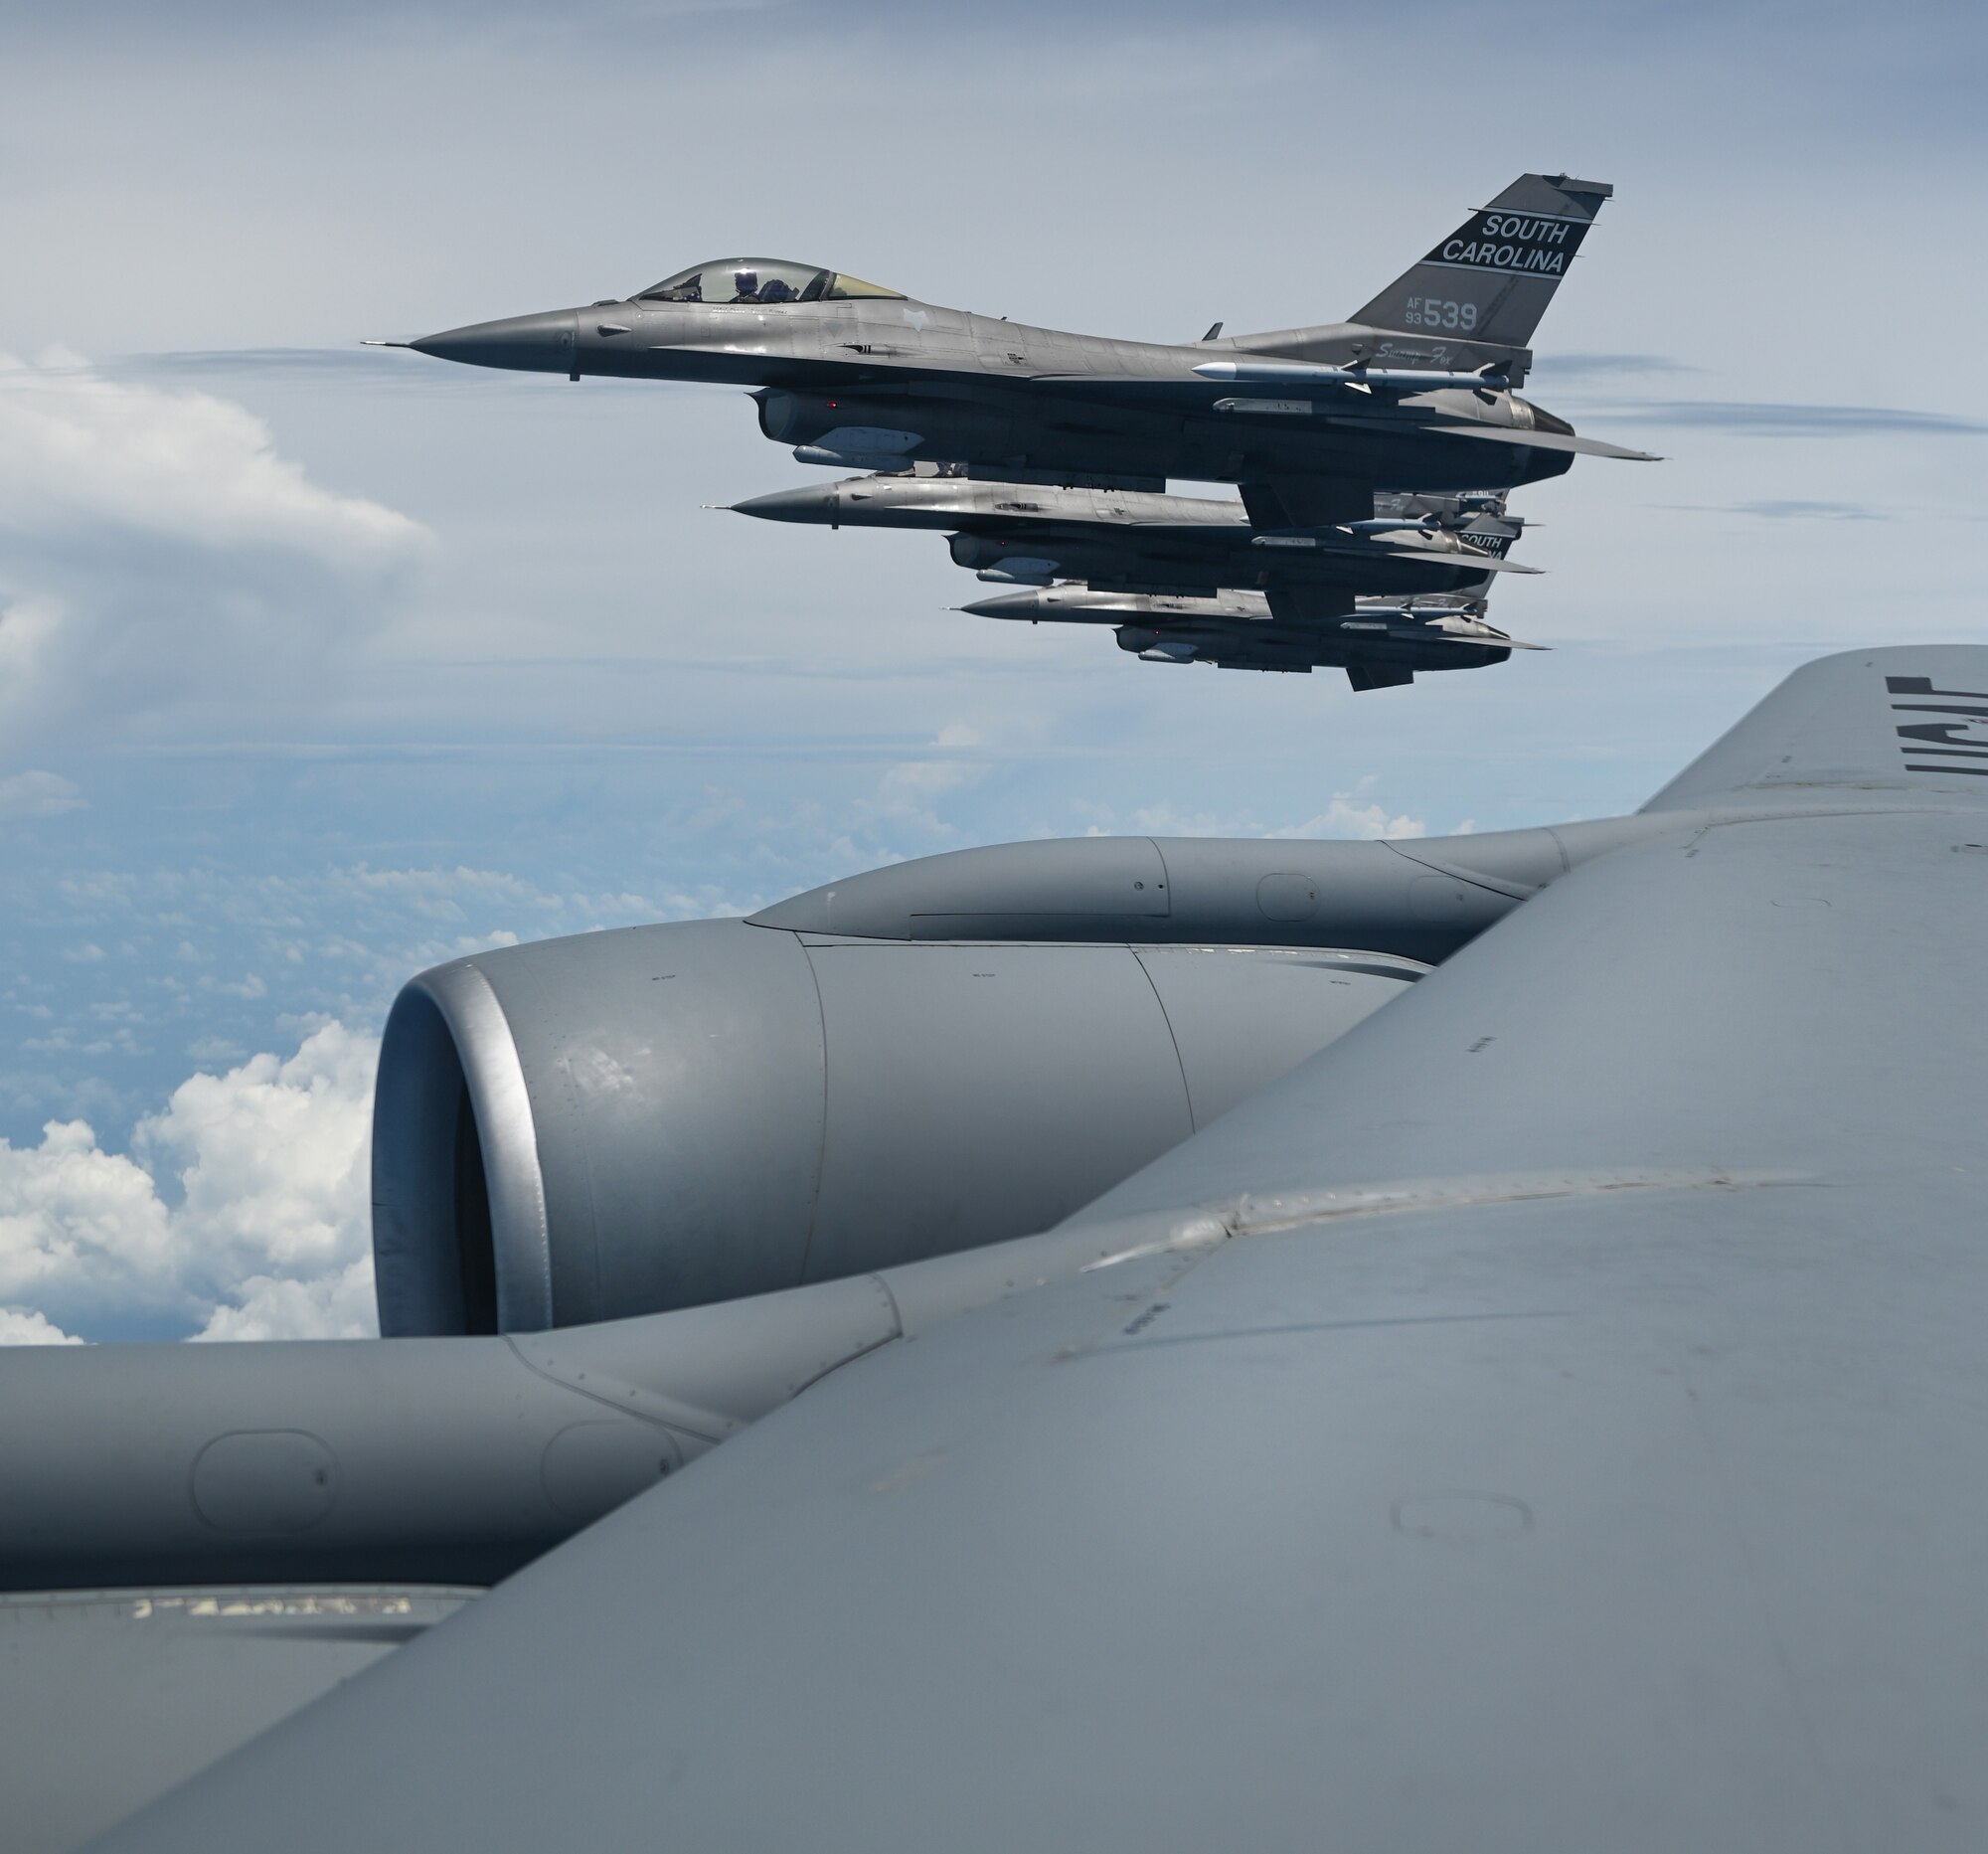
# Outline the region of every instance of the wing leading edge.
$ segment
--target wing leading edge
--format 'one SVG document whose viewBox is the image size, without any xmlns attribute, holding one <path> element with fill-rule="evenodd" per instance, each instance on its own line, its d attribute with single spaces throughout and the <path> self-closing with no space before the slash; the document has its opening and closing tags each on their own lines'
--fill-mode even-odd
<svg viewBox="0 0 1988 1854">
<path fill-rule="evenodd" d="M 1975 1848 L 1988 1814 L 1978 1542 L 1988 1534 L 1978 1111 L 1988 1059 L 1952 1027 L 1982 1013 L 1980 810 L 1916 786 L 1888 807 L 1680 827 L 1583 864 L 1544 890 L 1382 1013 L 1073 1219 L 1124 1231 L 1123 1260 L 1014 1297 L 860 1359 L 112 1834 L 102 1846 L 159 1850 L 368 1845 L 810 1847 L 1604 1846 L 1614 1849 Z M 1988 687 L 1988 651 L 1864 652 L 1878 673 Z M 1214 1212 L 1231 1237 L 1182 1250 L 1171 1233 Z"/>
</svg>

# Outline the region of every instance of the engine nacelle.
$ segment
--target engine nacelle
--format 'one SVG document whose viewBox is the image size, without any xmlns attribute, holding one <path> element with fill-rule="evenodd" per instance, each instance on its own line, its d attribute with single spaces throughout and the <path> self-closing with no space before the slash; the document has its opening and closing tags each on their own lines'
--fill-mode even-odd
<svg viewBox="0 0 1988 1854">
<path fill-rule="evenodd" d="M 375 1243 L 382 1327 L 389 1335 L 522 1331 L 679 1308 L 818 1281 L 1047 1229 L 1399 995 L 1425 968 L 1408 957 L 1277 947 L 878 940 L 726 921 L 659 926 L 550 940 L 475 955 L 423 973 L 404 988 L 387 1025 L 374 1114 Z"/>
</svg>

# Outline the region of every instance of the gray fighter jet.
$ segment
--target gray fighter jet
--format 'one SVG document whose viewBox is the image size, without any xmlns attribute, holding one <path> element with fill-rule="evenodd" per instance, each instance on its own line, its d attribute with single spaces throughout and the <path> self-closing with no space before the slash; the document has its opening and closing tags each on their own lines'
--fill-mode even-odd
<svg viewBox="0 0 1988 1854">
<path fill-rule="evenodd" d="M 1517 641 L 1486 621 L 1483 600 L 1448 597 L 1408 599 L 1359 598 L 1346 616 L 1322 623 L 1279 622 L 1264 593 L 1241 590 L 1207 595 L 1126 593 L 1068 585 L 995 596 L 959 607 L 969 614 L 1019 621 L 1112 625 L 1118 647 L 1148 662 L 1180 665 L 1195 663 L 1242 670 L 1307 673 L 1318 666 L 1344 668 L 1355 691 L 1409 684 L 1415 672 L 1487 667 L 1506 660 L 1512 651 L 1548 648 Z"/>
<path fill-rule="evenodd" d="M 1524 523 L 1506 517 L 1501 496 L 1369 498 L 1361 519 L 1314 528 L 1265 532 L 1252 524 L 1242 502 L 1152 493 L 896 475 L 879 475 L 771 493 L 733 506 L 734 511 L 761 519 L 836 527 L 873 527 L 946 533 L 955 563 L 997 583 L 1042 585 L 1062 576 L 1124 590 L 1208 590 L 1244 587 L 1267 591 L 1280 611 L 1294 617 L 1350 612 L 1354 592 L 1453 591 L 1497 574 L 1539 572 L 1503 558 Z"/>
<path fill-rule="evenodd" d="M 1560 176 L 1524 175 L 1346 322 L 1296 328 L 1175 345 L 1107 340 L 1008 322 L 930 304 L 816 264 L 745 257 L 695 264 L 625 298 L 478 324 L 400 344 L 448 360 L 527 371 L 731 383 L 753 388 L 762 430 L 808 462 L 887 469 L 917 461 L 990 463 L 1010 477 L 1159 487 L 1165 477 L 1240 482 L 1259 527 L 1296 527 L 1359 517 L 1377 490 L 1448 491 L 1531 482 L 1566 472 L 1576 453 L 1640 458 L 1646 455 L 1588 438 L 1519 396 L 1536 327 L 1611 187 Z"/>
<path fill-rule="evenodd" d="M 1504 559 L 1525 524 L 1506 515 L 1503 494 L 1375 497 L 1362 520 L 1314 529 L 1268 533 L 1253 527 L 1242 503 L 1135 491 L 1041 486 L 900 473 L 778 492 L 734 505 L 737 512 L 779 521 L 946 532 L 954 561 L 994 583 L 1048 588 L 1060 577 L 1082 583 L 1032 598 L 967 606 L 986 615 L 1119 623 L 1118 643 L 1147 661 L 1307 673 L 1319 666 L 1344 667 L 1357 690 L 1406 684 L 1416 670 L 1474 667 L 1505 660 L 1513 641 L 1481 621 L 1481 599 L 1496 573 L 1537 571 Z M 1454 595 L 1427 612 L 1416 609 L 1418 595 Z M 1363 595 L 1390 594 L 1390 603 L 1363 609 Z"/>
<path fill-rule="evenodd" d="M 475 953 L 413 980 L 386 1026 L 372 1174 L 382 1342 L 34 1349 L 0 1354 L 0 1781 L 8 1854 L 96 1846 L 107 1854 L 348 1854 L 355 1848 L 830 1850 L 1473 1848 L 1782 1854 L 1841 1848 L 1974 1854 L 1988 1837 L 1983 1145 L 1988 648 L 1860 649 L 1801 669 L 1631 817 L 1398 843 L 1082 839 L 972 850 L 871 872 L 737 920 L 662 926 Z"/>
</svg>

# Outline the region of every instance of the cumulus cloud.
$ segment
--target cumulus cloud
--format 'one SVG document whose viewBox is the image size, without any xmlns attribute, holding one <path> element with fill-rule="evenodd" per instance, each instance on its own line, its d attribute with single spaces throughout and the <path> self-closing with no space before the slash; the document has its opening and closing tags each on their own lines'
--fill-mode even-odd
<svg viewBox="0 0 1988 1854">
<path fill-rule="evenodd" d="M 189 712 L 211 726 L 251 715 L 262 729 L 317 702 L 332 671 L 393 608 L 399 587 L 425 548 L 425 531 L 395 510 L 318 486 L 276 450 L 267 425 L 238 404 L 198 391 L 175 391 L 102 375 L 77 356 L 55 353 L 34 364 L 0 354 L 0 725 L 12 750 L 118 736 L 137 718 Z"/>
<path fill-rule="evenodd" d="M 70 1345 L 83 1343 L 80 1337 L 65 1333 L 40 1313 L 0 1308 L 0 1345 Z"/>
<path fill-rule="evenodd" d="M 38 1146 L 0 1147 L 0 1342 L 19 1343 L 133 1331 L 175 1331 L 206 1338 L 361 1336 L 374 1330 L 367 1158 L 377 1040 L 332 1021 L 311 1030 L 292 1057 L 259 1054 L 221 1075 L 197 1074 L 179 1086 L 163 1110 L 139 1121 L 127 1153 L 104 1151 L 85 1120 L 49 1122 Z"/>
</svg>

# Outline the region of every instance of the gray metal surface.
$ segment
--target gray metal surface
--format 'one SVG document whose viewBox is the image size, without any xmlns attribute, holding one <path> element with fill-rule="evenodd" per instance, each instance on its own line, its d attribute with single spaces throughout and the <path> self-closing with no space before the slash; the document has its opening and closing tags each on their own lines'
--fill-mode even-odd
<svg viewBox="0 0 1988 1854">
<path fill-rule="evenodd" d="M 996 465 L 1012 474 L 1147 483 L 1166 477 L 1244 482 L 1303 526 L 1363 516 L 1375 488 L 1439 492 L 1510 486 L 1563 473 L 1579 449 L 1640 456 L 1574 435 L 1571 426 L 1519 398 L 1536 323 L 1610 188 L 1597 182 L 1525 175 L 1349 321 L 1178 344 L 1115 341 L 989 318 L 866 286 L 848 295 L 837 272 L 765 258 L 716 259 L 623 299 L 483 323 L 398 344 L 466 364 L 569 374 L 726 382 L 757 388 L 762 430 L 806 460 L 843 468 L 902 468 L 921 461 Z"/>
<path fill-rule="evenodd" d="M 876 1348 L 106 1838 L 110 1850 L 290 1847 L 629 1845 L 659 1832 L 700 1848 L 1187 1848 L 1976 1849 L 1988 1824 L 1988 1679 L 1979 1563 L 1988 1515 L 1979 1189 L 1988 865 L 1980 793 L 1894 770 L 1896 675 L 1957 693 L 1988 686 L 1988 650 L 1878 651 L 1810 671 L 1727 741 L 1736 768 L 1781 741 L 1795 803 L 1779 818 L 1674 812 L 1553 881 L 1407 994 L 1047 1237 L 906 1270 L 899 1307 L 917 1305 L 917 1283 L 1012 1264 L 1012 1292 Z M 1038 1268 L 1045 1244 L 1102 1249 L 1080 1272 Z"/>
<path fill-rule="evenodd" d="M 1837 654 L 1802 667 L 1649 801 L 1644 812 L 1663 812 L 1706 803 L 1832 807 L 1852 800 L 1873 805 L 1937 797 L 1948 802 L 1979 802 L 1988 792 L 1988 663 L 1978 650 L 1898 647 Z"/>
<path fill-rule="evenodd" d="M 965 938 L 1354 948 L 1424 961 L 1442 960 L 1539 889 L 1584 859 L 1675 827 L 1674 819 L 1638 816 L 1456 837 L 1392 841 L 1097 838 L 1047 840 L 944 853 L 862 873 L 782 901 L 750 918 L 754 925 L 814 934 L 912 940 Z M 1760 804 L 1694 815 L 1755 815 Z M 1867 802 L 1855 792 L 1838 801 Z"/>
<path fill-rule="evenodd" d="M 1029 1234 L 1054 1223 L 1356 1022 L 1420 974 L 1413 960 L 1323 954 L 1300 960 L 1246 943 L 1279 936 L 1250 883 L 1240 944 L 1219 958 L 1174 963 L 1165 989 L 1126 945 L 850 943 L 732 922 L 677 924 L 533 943 L 453 962 L 411 981 L 388 1023 L 375 1113 L 376 1260 L 383 1330 L 390 1335 L 528 1331 L 708 1304 Z M 1109 840 L 1059 865 L 1066 903 L 1119 908 L 1124 938 L 1143 937 L 1141 908 L 1168 908 L 1160 855 L 1150 842 Z M 975 924 L 953 919 L 917 939 L 971 939 Z M 1042 916 L 1035 937 L 1062 938 L 1060 917 Z M 1191 1014 L 1201 1028 L 1183 1043 L 1170 1021 Z M 488 1076 L 511 1077 L 508 1094 L 473 1085 Z M 517 1291 L 518 1279 L 551 1287 L 538 1297 Z"/>
<path fill-rule="evenodd" d="M 821 1176 L 805 1278 L 826 1279 L 1042 1230 L 1096 1195 L 1100 1176 L 1123 1177 L 1194 1130 L 1183 1064 L 1152 984 L 1135 956 L 1119 947 L 898 946 L 871 942 L 810 947 L 832 1065 L 821 1132 Z M 1363 1005 L 1393 994 L 1400 984 L 1365 976 Z"/>
<path fill-rule="evenodd" d="M 8 1497 L 0 1506 L 0 1586 L 10 1590 L 164 1583 L 352 1580 L 493 1581 L 683 1462 L 714 1426 L 637 1398 L 602 1401 L 581 1382 L 565 1382 L 502 1338 L 234 1347 L 120 1346 L 69 1358 L 39 1347 L 5 1359 L 0 1434 Z M 675 1361 L 652 1365 L 649 1385 Z"/>
<path fill-rule="evenodd" d="M 253 1588 L 78 1592 L 0 1597 L 0 1714 L 12 1723 L 0 1736 L 0 1794 L 7 1854 L 64 1854 L 460 1607 L 473 1591 L 429 1588 L 257 1586 Z"/>
<path fill-rule="evenodd" d="M 444 966 L 412 982 L 392 1017 L 375 1117 L 376 1255 L 386 1332 L 460 1332 L 459 1301 L 438 1290 L 457 1253 L 454 1135 L 436 1136 L 453 1112 L 422 1104 L 458 1096 L 457 1061 L 505 1063 L 524 1074 L 531 1117 L 474 1121 L 485 1174 L 536 1170 L 548 1218 L 552 1291 L 540 1325 L 709 1301 L 799 1279 L 818 1172 L 823 1051 L 814 982 L 806 955 L 788 935 L 755 935 L 731 923 L 696 923 L 549 940 Z M 473 973 L 501 1004 L 502 1025 L 476 1025 L 452 1013 L 463 972 Z M 674 1246 L 669 1234 L 688 1227 L 710 1240 Z M 439 1010 L 450 1035 L 438 1040 L 426 1027 Z M 483 1036 L 501 1030 L 501 1051 L 485 1054 Z"/>
</svg>

